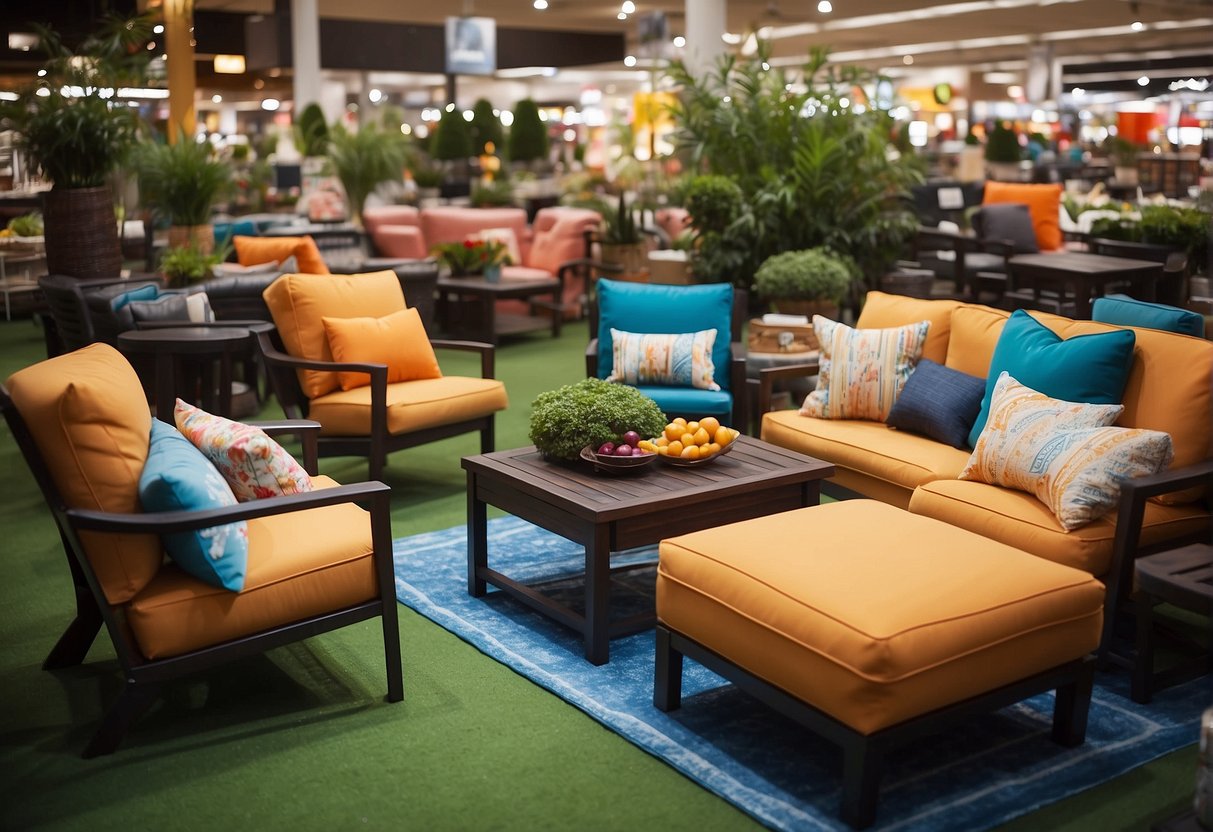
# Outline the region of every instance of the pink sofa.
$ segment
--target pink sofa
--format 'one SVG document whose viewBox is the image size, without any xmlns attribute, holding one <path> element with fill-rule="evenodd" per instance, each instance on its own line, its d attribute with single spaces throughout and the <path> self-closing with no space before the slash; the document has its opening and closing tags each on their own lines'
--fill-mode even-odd
<svg viewBox="0 0 1213 832">
<path fill-rule="evenodd" d="M 511 229 L 518 244 L 520 262 L 503 268 L 503 280 L 555 276 L 565 264 L 585 257 L 585 230 L 598 228 L 601 216 L 592 210 L 566 207 L 549 207 L 538 211 L 532 225 L 527 224 L 525 211 L 519 207 L 477 208 L 447 206 L 419 209 L 407 206 L 385 206 L 365 209 L 364 222 L 377 252 L 383 256 L 419 259 L 428 257 L 433 246 L 440 243 L 460 242 L 486 229 Z M 577 317 L 581 310 L 581 298 L 585 292 L 584 277 L 573 269 L 565 272 L 563 299 L 566 317 Z"/>
</svg>

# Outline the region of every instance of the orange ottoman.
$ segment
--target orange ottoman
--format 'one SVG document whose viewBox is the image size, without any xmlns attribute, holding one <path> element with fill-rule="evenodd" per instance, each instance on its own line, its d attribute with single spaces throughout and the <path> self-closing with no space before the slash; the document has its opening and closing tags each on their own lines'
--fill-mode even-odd
<svg viewBox="0 0 1213 832">
<path fill-rule="evenodd" d="M 663 711 L 680 706 L 682 655 L 692 657 L 844 749 L 843 819 L 858 828 L 874 821 L 882 757 L 888 749 L 974 713 L 993 710 L 1054 688 L 1058 691 L 1052 738 L 1068 746 L 1083 742 L 1103 613 L 1104 586 L 1088 573 L 1036 557 L 973 533 L 872 500 L 849 500 L 767 516 L 661 541 L 657 586 L 657 653 L 654 702 Z"/>
</svg>

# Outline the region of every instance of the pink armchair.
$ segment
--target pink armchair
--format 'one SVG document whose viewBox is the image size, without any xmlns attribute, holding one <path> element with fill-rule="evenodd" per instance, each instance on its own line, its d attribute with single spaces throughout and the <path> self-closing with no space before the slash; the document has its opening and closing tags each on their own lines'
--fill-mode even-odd
<svg viewBox="0 0 1213 832">
<path fill-rule="evenodd" d="M 363 220 L 377 255 L 384 257 L 416 259 L 423 259 L 430 255 L 422 230 L 419 210 L 411 206 L 394 206 L 367 207 L 363 213 Z"/>
</svg>

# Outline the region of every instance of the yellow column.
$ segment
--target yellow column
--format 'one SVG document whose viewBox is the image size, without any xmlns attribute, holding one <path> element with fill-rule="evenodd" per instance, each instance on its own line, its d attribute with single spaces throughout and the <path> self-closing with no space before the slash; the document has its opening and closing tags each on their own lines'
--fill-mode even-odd
<svg viewBox="0 0 1213 832">
<path fill-rule="evenodd" d="M 169 90 L 169 119 L 168 132 L 170 141 L 175 141 L 179 129 L 188 137 L 192 137 L 196 122 L 195 95 L 196 81 L 194 60 L 193 19 L 194 0 L 163 0 L 166 50 L 166 65 Z"/>
</svg>

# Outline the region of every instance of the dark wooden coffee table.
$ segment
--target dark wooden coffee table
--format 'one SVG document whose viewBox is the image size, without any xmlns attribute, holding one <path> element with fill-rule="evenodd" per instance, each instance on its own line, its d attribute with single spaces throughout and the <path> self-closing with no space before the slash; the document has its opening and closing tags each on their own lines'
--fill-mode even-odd
<svg viewBox="0 0 1213 832">
<path fill-rule="evenodd" d="M 506 278 L 493 282 L 481 276 L 455 277 L 442 274 L 437 283 L 439 321 L 448 334 L 457 337 L 497 344 L 501 336 L 550 329 L 553 338 L 560 335 L 563 315 L 559 313 L 562 284 L 556 277 Z M 518 299 L 551 311 L 549 316 L 498 314 L 495 307 L 497 300 Z"/>
<path fill-rule="evenodd" d="M 671 536 L 819 503 L 820 481 L 835 473 L 831 464 L 742 435 L 731 452 L 706 467 L 674 467 L 659 459 L 640 474 L 614 476 L 595 473 L 588 463 L 557 463 L 546 461 L 534 446 L 462 458 L 468 485 L 468 592 L 475 597 L 484 596 L 490 584 L 556 621 L 583 633 L 586 659 L 597 666 L 609 661 L 609 639 L 646 629 L 656 622 L 652 610 L 613 623 L 609 620 L 611 593 L 610 553 L 656 543 Z M 491 504 L 586 547 L 585 614 L 583 615 L 488 566 L 487 506 Z"/>
<path fill-rule="evenodd" d="M 187 378 L 178 363 L 185 358 L 200 360 L 202 369 L 201 406 L 211 412 L 226 417 L 232 417 L 232 359 L 248 349 L 250 342 L 250 329 L 245 327 L 205 326 L 190 325 L 125 331 L 119 334 L 117 340 L 119 350 L 128 355 L 155 355 L 154 396 L 157 417 L 172 425 L 174 421 L 174 404 L 178 396 L 192 402 L 196 397 L 187 384 Z M 218 362 L 219 370 L 218 381 L 214 380 L 212 372 L 213 362 Z"/>
</svg>

